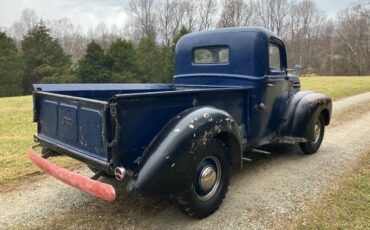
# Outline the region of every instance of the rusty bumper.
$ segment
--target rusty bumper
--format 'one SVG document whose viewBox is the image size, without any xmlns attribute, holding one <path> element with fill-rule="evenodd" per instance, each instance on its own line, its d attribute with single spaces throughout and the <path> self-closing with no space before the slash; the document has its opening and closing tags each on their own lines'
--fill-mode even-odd
<svg viewBox="0 0 370 230">
<path fill-rule="evenodd" d="M 29 149 L 28 156 L 34 164 L 35 164 L 47 173 L 59 180 L 69 185 L 92 195 L 108 201 L 114 201 L 116 197 L 116 192 L 112 185 L 111 185 L 96 181 L 60 167 L 46 160 L 36 153 L 33 149 Z"/>
</svg>

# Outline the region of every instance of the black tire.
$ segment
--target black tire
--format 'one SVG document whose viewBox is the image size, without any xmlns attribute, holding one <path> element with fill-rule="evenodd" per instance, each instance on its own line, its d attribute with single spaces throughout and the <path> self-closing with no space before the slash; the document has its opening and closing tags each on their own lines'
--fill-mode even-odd
<svg viewBox="0 0 370 230">
<path fill-rule="evenodd" d="M 180 210 L 187 215 L 194 218 L 204 218 L 215 212 L 221 204 L 226 194 L 228 189 L 230 173 L 229 162 L 227 155 L 226 148 L 223 142 L 217 139 L 212 139 L 207 145 L 204 151 L 206 153 L 204 158 L 199 160 L 197 169 L 194 173 L 194 181 L 189 190 L 174 197 L 175 202 L 177 203 Z M 211 175 L 209 178 L 215 175 L 214 184 L 203 194 L 201 194 L 202 186 L 201 175 Z M 207 169 L 214 167 L 216 173 L 206 174 Z M 207 181 L 206 176 L 203 176 L 203 186 Z M 212 167 L 212 160 L 216 164 Z M 200 168 L 202 172 L 199 172 Z"/>
<path fill-rule="evenodd" d="M 303 152 L 305 154 L 313 154 L 317 152 L 320 147 L 324 137 L 325 127 L 325 122 L 324 118 L 322 114 L 320 114 L 315 123 L 314 130 L 312 130 L 316 133 L 315 138 L 315 140 L 310 142 L 299 143 L 300 148 Z M 316 129 L 319 128 L 319 130 Z"/>
</svg>

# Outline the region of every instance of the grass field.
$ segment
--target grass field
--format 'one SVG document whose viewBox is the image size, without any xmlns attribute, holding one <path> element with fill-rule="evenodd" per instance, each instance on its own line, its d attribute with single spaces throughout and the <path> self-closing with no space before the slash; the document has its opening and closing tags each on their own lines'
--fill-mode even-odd
<svg viewBox="0 0 370 230">
<path fill-rule="evenodd" d="M 32 96 L 23 96 L 21 97 L 0 98 L 0 185 L 1 185 L 10 181 L 40 172 L 40 171 L 37 167 L 33 165 L 26 155 L 28 148 L 34 144 L 33 139 L 33 135 L 36 129 L 36 125 L 32 121 L 33 116 L 32 113 Z M 76 164 L 75 162 L 65 157 L 56 159 L 57 163 L 63 166 L 71 166 Z"/>
<path fill-rule="evenodd" d="M 34 144 L 32 137 L 36 130 L 36 126 L 32 121 L 32 96 L 24 96 L 22 97 L 0 98 L 0 185 L 16 180 L 20 178 L 40 172 L 40 170 L 30 162 L 26 156 L 27 149 Z M 302 85 L 302 89 L 309 89 L 325 93 L 336 99 L 364 92 L 370 91 L 370 77 L 309 77 L 305 78 L 301 78 Z M 62 166 L 69 166 L 77 164 L 67 158 L 58 158 L 54 161 Z"/>
<path fill-rule="evenodd" d="M 326 195 L 322 199 L 322 201 L 312 207 L 310 211 L 298 221 L 298 225 L 293 229 L 369 229 L 370 217 L 370 151 L 366 158 L 362 160 L 358 167 L 351 176 L 340 181 L 338 187 L 332 192 Z"/>
<path fill-rule="evenodd" d="M 324 93 L 332 97 L 334 100 L 352 95 L 370 91 L 370 76 L 365 77 L 304 77 L 300 78 L 303 91 L 304 90 L 312 90 Z"/>
</svg>

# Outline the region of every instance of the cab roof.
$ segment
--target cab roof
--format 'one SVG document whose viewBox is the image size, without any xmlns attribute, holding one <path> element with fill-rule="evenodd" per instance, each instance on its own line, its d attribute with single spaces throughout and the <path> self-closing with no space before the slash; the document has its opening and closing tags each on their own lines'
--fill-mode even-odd
<svg viewBox="0 0 370 230">
<path fill-rule="evenodd" d="M 251 76 L 259 77 L 267 74 L 268 66 L 268 45 L 270 40 L 279 41 L 284 49 L 285 51 L 284 45 L 277 36 L 271 31 L 261 27 L 234 27 L 230 28 L 225 28 L 208 31 L 191 33 L 182 37 L 178 42 L 176 47 L 175 64 L 175 79 L 185 77 L 188 75 L 202 74 L 200 75 L 209 74 L 229 74 Z M 209 47 L 216 47 L 219 46 L 225 46 L 229 48 L 229 62 L 226 64 L 195 64 L 193 60 L 193 53 L 196 48 Z"/>
<path fill-rule="evenodd" d="M 268 37 L 274 37 L 279 38 L 276 34 L 269 30 L 263 27 L 253 26 L 250 26 L 246 27 L 234 27 L 222 28 L 206 31 L 194 32 L 183 36 L 182 38 L 205 35 L 211 35 L 213 34 L 218 36 L 218 34 L 225 34 L 229 33 L 229 34 L 233 33 L 246 32 L 250 32 L 264 35 Z"/>
</svg>

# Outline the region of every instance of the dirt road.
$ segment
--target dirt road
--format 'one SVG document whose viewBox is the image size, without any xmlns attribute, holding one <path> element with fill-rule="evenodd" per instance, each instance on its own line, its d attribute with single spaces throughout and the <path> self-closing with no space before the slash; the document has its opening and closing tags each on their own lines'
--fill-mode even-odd
<svg viewBox="0 0 370 230">
<path fill-rule="evenodd" d="M 166 199 L 142 199 L 130 198 L 123 195 L 116 201 L 112 203 L 104 202 L 58 182 L 54 179 L 47 176 L 40 176 L 40 180 L 32 183 L 26 183 L 11 192 L 4 192 L 0 194 L 0 228 L 23 228 L 48 229 L 52 228 L 81 229 L 89 228 L 142 229 L 263 229 L 284 225 L 291 219 L 297 217 L 304 209 L 307 201 L 319 199 L 320 195 L 328 189 L 335 180 L 346 174 L 366 150 L 370 150 L 370 92 L 338 101 L 334 103 L 333 124 L 327 128 L 323 144 L 319 152 L 309 156 L 304 155 L 295 147 L 275 150 L 271 155 L 255 157 L 254 161 L 246 164 L 242 171 L 235 172 L 232 178 L 228 194 L 219 210 L 211 216 L 202 220 L 193 220 L 183 215 Z M 83 174 L 90 175 L 88 169 L 81 169 Z"/>
</svg>

